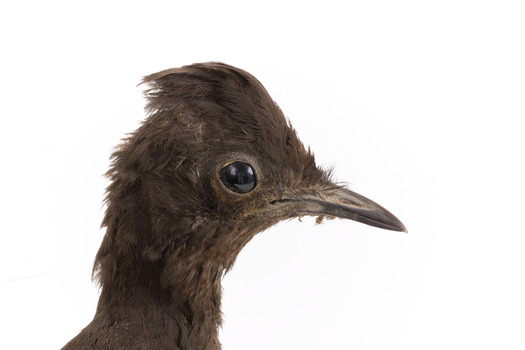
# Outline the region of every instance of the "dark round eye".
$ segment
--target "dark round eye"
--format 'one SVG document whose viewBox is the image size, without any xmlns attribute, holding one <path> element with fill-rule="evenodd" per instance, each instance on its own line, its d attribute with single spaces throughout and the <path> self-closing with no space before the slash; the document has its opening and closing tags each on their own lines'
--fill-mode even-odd
<svg viewBox="0 0 525 350">
<path fill-rule="evenodd" d="M 227 165 L 220 170 L 219 174 L 221 180 L 226 187 L 234 192 L 238 193 L 243 194 L 247 193 L 254 189 L 256 185 L 255 176 L 253 168 L 248 164 L 240 161 L 236 161 Z"/>
</svg>

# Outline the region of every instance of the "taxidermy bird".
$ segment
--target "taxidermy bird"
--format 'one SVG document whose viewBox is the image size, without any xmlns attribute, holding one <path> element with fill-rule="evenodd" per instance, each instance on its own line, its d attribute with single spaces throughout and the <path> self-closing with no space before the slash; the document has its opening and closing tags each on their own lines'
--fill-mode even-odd
<svg viewBox="0 0 525 350">
<path fill-rule="evenodd" d="M 167 70 L 145 77 L 148 117 L 136 131 L 123 141 L 113 154 L 106 199 L 107 208 L 102 225 L 106 228 L 106 233 L 95 259 L 94 277 L 102 288 L 94 320 L 62 349 L 153 349 L 216 350 L 221 348 L 218 338 L 218 328 L 221 324 L 221 278 L 232 266 L 241 249 L 258 233 L 283 220 L 301 216 L 336 217 L 350 219 L 388 230 L 407 231 L 402 223 L 385 209 L 372 201 L 333 182 L 329 174 L 316 165 L 313 154 L 305 148 L 280 109 L 257 79 L 243 70 L 221 63 L 203 63 Z"/>
</svg>

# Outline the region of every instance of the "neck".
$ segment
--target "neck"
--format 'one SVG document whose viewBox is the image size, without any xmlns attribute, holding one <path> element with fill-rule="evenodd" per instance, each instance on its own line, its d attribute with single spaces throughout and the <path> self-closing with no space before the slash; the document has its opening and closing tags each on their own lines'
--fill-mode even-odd
<svg viewBox="0 0 525 350">
<path fill-rule="evenodd" d="M 180 260 L 178 264 L 171 261 L 167 263 L 161 260 L 153 262 L 143 260 L 128 264 L 133 271 L 124 267 L 105 271 L 106 266 L 102 265 L 99 274 L 102 291 L 94 319 L 80 334 L 64 347 L 63 350 L 76 349 L 182 349 L 217 350 L 221 348 L 218 339 L 218 328 L 222 322 L 220 308 L 221 291 L 220 280 L 223 272 L 219 267 L 209 262 L 202 262 L 183 256 L 173 256 L 169 260 Z M 119 259 L 106 260 L 117 262 Z"/>
</svg>

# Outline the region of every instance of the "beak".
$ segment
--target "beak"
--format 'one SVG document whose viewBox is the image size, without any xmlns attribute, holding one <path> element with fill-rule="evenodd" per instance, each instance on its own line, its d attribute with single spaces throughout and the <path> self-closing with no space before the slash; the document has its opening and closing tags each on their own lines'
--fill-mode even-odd
<svg viewBox="0 0 525 350">
<path fill-rule="evenodd" d="M 312 216 L 330 216 L 348 219 L 360 222 L 369 225 L 389 230 L 407 232 L 406 227 L 396 217 L 383 207 L 369 199 L 343 187 L 339 187 L 334 190 L 312 194 L 305 194 L 275 202 L 284 204 L 287 212 L 293 216 L 311 215 Z"/>
</svg>

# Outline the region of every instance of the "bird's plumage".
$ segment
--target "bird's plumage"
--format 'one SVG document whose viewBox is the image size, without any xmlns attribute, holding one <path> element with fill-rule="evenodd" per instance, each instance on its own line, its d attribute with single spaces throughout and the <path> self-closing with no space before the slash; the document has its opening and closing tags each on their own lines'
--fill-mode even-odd
<svg viewBox="0 0 525 350">
<path fill-rule="evenodd" d="M 255 234 L 284 219 L 305 215 L 324 215 L 345 217 L 388 229 L 405 230 L 400 222 L 378 205 L 332 182 L 328 173 L 318 167 L 311 152 L 305 148 L 280 109 L 257 79 L 243 70 L 221 63 L 203 63 L 167 70 L 145 77 L 148 117 L 136 131 L 123 141 L 113 154 L 106 199 L 107 208 L 103 223 L 107 231 L 95 260 L 94 276 L 102 288 L 95 319 L 62 349 L 219 349 L 218 328 L 221 324 L 221 277 L 232 266 L 238 253 Z M 252 171 L 250 183 L 243 183 L 243 168 Z M 230 177 L 221 176 L 229 165 Z M 232 185 L 224 181 L 240 181 Z"/>
</svg>

